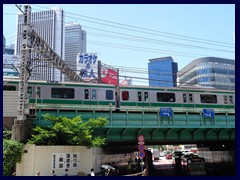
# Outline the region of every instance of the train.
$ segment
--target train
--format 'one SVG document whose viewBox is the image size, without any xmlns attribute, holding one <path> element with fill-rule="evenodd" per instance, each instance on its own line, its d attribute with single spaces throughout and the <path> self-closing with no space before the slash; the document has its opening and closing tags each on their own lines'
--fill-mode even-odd
<svg viewBox="0 0 240 180">
<path fill-rule="evenodd" d="M 111 110 L 116 111 L 138 111 L 157 112 L 161 108 L 171 108 L 175 112 L 201 112 L 203 108 L 210 109 L 214 109 L 215 113 L 231 112 L 235 113 L 235 91 L 224 90 L 182 87 L 156 87 L 127 85 L 118 85 L 91 83 L 69 82 L 49 82 L 45 81 L 29 80 L 28 85 L 29 107 L 36 107 L 36 106 L 48 109 L 59 107 L 59 106 L 71 109 L 78 108 L 92 109 L 94 108 L 102 111 L 106 110 L 107 111 Z M 13 93 L 16 95 L 19 89 L 19 79 L 15 78 L 3 77 L 3 98 L 6 103 L 12 100 L 17 104 L 16 98 L 13 98 Z"/>
</svg>

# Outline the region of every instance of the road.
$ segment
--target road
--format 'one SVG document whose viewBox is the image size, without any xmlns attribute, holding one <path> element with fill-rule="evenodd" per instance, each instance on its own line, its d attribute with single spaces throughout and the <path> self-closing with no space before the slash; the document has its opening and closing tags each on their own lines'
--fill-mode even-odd
<svg viewBox="0 0 240 180">
<path fill-rule="evenodd" d="M 170 160 L 165 159 L 165 157 L 160 157 L 160 159 L 158 160 L 154 160 L 153 163 L 155 168 L 154 172 L 155 176 L 183 176 L 183 175 L 180 170 L 179 172 L 173 165 L 173 160 L 170 159 Z"/>
</svg>

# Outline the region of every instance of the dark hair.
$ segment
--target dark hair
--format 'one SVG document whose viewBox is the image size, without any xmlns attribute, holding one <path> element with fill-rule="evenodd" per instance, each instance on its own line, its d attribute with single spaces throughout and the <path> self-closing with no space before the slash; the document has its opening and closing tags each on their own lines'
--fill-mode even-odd
<svg viewBox="0 0 240 180">
<path fill-rule="evenodd" d="M 68 169 L 65 169 L 65 171 L 68 171 Z"/>
<path fill-rule="evenodd" d="M 94 171 L 93 167 L 91 170 L 92 171 Z"/>
</svg>

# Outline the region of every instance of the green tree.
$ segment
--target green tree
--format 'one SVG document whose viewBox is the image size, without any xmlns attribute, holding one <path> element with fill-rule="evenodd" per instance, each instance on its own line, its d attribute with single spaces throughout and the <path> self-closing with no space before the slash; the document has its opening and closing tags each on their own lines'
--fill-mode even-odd
<svg viewBox="0 0 240 180">
<path fill-rule="evenodd" d="M 17 141 L 8 139 L 4 139 L 3 144 L 3 172 L 4 176 L 11 176 L 14 170 L 16 163 L 21 161 L 21 159 L 23 152 L 23 144 Z"/>
<path fill-rule="evenodd" d="M 105 141 L 105 138 L 99 137 L 94 137 L 93 134 L 94 129 L 97 128 L 105 126 L 108 122 L 106 118 L 100 118 L 102 117 L 95 118 L 97 119 L 92 118 L 85 122 L 83 122 L 82 118 L 79 116 L 76 117 L 71 119 L 67 117 L 60 116 L 56 117 L 52 115 L 48 114 L 47 113 L 44 117 L 44 118 L 52 123 L 52 125 L 50 126 L 38 126 L 34 128 L 33 129 L 32 137 L 28 141 L 28 143 L 32 144 L 41 145 L 80 145 L 88 147 L 88 148 L 93 147 L 98 147 L 104 145 Z"/>
</svg>

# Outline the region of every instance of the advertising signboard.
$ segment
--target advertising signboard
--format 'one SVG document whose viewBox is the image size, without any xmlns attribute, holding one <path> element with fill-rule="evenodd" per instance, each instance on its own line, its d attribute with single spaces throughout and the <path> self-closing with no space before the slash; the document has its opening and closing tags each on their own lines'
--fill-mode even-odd
<svg viewBox="0 0 240 180">
<path fill-rule="evenodd" d="M 82 77 L 83 81 L 89 81 L 95 79 L 97 79 L 97 74 L 98 72 L 97 67 L 98 69 L 97 55 L 93 53 L 79 53 L 77 56 L 77 69 L 79 73 L 80 76 Z"/>
<path fill-rule="evenodd" d="M 109 84 L 118 85 L 118 71 L 115 69 L 106 65 L 102 65 L 101 68 L 101 81 L 104 83 Z"/>
</svg>

